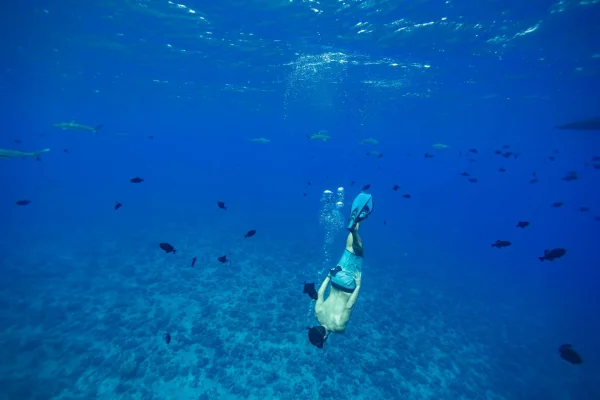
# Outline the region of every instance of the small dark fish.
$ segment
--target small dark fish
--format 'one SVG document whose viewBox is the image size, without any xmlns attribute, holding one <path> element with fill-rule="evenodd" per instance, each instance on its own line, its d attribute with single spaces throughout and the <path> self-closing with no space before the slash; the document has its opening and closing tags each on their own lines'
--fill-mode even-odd
<svg viewBox="0 0 600 400">
<path fill-rule="evenodd" d="M 160 243 L 159 245 L 161 249 L 165 251 L 167 253 L 171 253 L 175 254 L 177 250 L 171 245 L 167 243 Z"/>
<path fill-rule="evenodd" d="M 510 241 L 502 240 L 497 240 L 495 243 L 491 244 L 492 247 L 501 248 L 510 246 L 512 244 Z"/>
<path fill-rule="evenodd" d="M 503 149 L 507 149 L 510 148 L 510 145 L 503 145 L 502 147 Z"/>
<path fill-rule="evenodd" d="M 309 181 L 307 182 L 308 186 L 312 186 L 312 183 Z"/>
<path fill-rule="evenodd" d="M 560 258 L 566 254 L 566 249 L 560 248 L 556 248 L 548 251 L 547 248 L 544 252 L 544 256 L 538 257 L 540 261 L 549 260 L 547 261 L 552 261 L 555 259 Z"/>
<path fill-rule="evenodd" d="M 506 169 L 502 167 L 501 166 L 498 170 L 498 172 L 506 172 Z"/>
<path fill-rule="evenodd" d="M 117 201 L 114 207 L 114 210 L 117 210 L 122 207 L 122 204 L 121 203 Z"/>
<path fill-rule="evenodd" d="M 558 350 L 561 358 L 571 363 L 572 364 L 582 364 L 582 358 L 576 351 L 572 349 L 572 345 L 570 344 L 564 344 L 560 346 Z"/>
<path fill-rule="evenodd" d="M 505 158 L 508 158 L 514 154 L 511 152 L 506 152 L 501 155 Z"/>
<path fill-rule="evenodd" d="M 554 160 L 555 162 L 555 158 L 556 157 L 552 156 L 547 157 L 549 158 L 549 160 L 553 162 Z"/>
<path fill-rule="evenodd" d="M 352 180 L 350 186 L 352 186 L 357 182 L 353 180 L 353 182 Z"/>
<path fill-rule="evenodd" d="M 386 220 L 383 220 L 383 225 L 386 225 Z"/>
<path fill-rule="evenodd" d="M 407 193 L 405 194 L 403 194 L 402 197 L 407 199 L 411 198 L 411 195 Z"/>
<path fill-rule="evenodd" d="M 577 180 L 578 179 L 578 175 L 576 174 L 568 174 L 562 178 L 561 179 L 568 182 L 571 181 Z"/>
<path fill-rule="evenodd" d="M 223 256 L 218 257 L 218 261 L 221 263 L 225 263 L 229 261 L 226 256 L 227 255 L 223 255 Z"/>
<path fill-rule="evenodd" d="M 583 207 L 580 207 L 579 211 L 583 212 L 587 212 L 591 209 L 590 208 L 586 206 L 581 206 Z"/>
<path fill-rule="evenodd" d="M 467 179 L 469 180 L 468 181 L 472 183 L 476 183 L 478 182 L 477 178 L 471 177 Z"/>
<path fill-rule="evenodd" d="M 477 159 L 473 158 L 468 159 L 468 161 L 472 163 L 473 163 L 477 161 Z"/>
<path fill-rule="evenodd" d="M 425 153 L 424 156 L 424 158 L 432 158 L 435 156 L 429 153 Z"/>
<path fill-rule="evenodd" d="M 307 193 L 303 193 L 303 196 L 306 197 L 307 195 Z"/>
<path fill-rule="evenodd" d="M 63 149 L 63 152 L 68 154 L 69 153 L 68 149 L 64 148 L 66 149 Z"/>
<path fill-rule="evenodd" d="M 14 139 L 13 142 L 17 144 L 21 144 L 23 142 L 19 139 Z"/>
<path fill-rule="evenodd" d="M 194 267 L 195 263 L 196 265 L 197 257 L 194 257 L 192 258 L 191 267 Z"/>
<path fill-rule="evenodd" d="M 362 191 L 366 191 L 366 190 L 370 189 L 371 185 L 370 184 L 366 184 L 368 185 L 363 186 Z"/>
<path fill-rule="evenodd" d="M 26 205 L 30 204 L 31 201 L 29 200 L 18 200 L 17 202 L 16 200 L 16 205 L 22 206 L 26 206 Z"/>
<path fill-rule="evenodd" d="M 383 156 L 383 154 L 381 153 L 379 153 L 377 158 L 382 158 Z"/>
<path fill-rule="evenodd" d="M 400 187 L 399 185 L 394 185 L 392 189 L 393 191 L 397 191 Z"/>
<path fill-rule="evenodd" d="M 469 151 L 471 153 L 477 154 L 478 152 L 479 151 L 475 148 L 470 148 Z"/>
<path fill-rule="evenodd" d="M 254 236 L 256 234 L 256 230 L 249 230 L 244 236 L 244 238 L 248 238 Z"/>
<path fill-rule="evenodd" d="M 519 221 L 517 225 L 518 228 L 523 228 L 523 229 L 531 224 L 529 223 L 531 222 L 526 221 Z"/>
<path fill-rule="evenodd" d="M 592 166 L 594 169 L 600 169 L 600 163 L 593 163 Z"/>
<path fill-rule="evenodd" d="M 564 202 L 561 202 L 560 201 L 552 203 L 551 207 L 556 208 L 562 207 L 564 204 Z"/>
<path fill-rule="evenodd" d="M 135 177 L 131 179 L 130 178 L 130 182 L 135 183 L 140 183 L 144 181 L 145 180 L 139 177 Z"/>
<path fill-rule="evenodd" d="M 596 221 L 600 221 L 600 216 L 596 216 L 595 219 Z"/>
<path fill-rule="evenodd" d="M 217 204 L 220 209 L 226 210 L 227 208 L 224 202 L 220 201 L 218 201 Z"/>
<path fill-rule="evenodd" d="M 465 177 L 467 177 L 471 175 L 467 172 L 464 172 L 460 174 Z"/>
<path fill-rule="evenodd" d="M 532 179 L 528 182 L 530 184 L 534 184 L 540 181 L 536 178 L 534 178 Z"/>
<path fill-rule="evenodd" d="M 315 287 L 315 283 L 308 283 L 304 282 L 304 286 L 303 293 L 306 293 L 311 299 L 316 300 L 318 299 L 318 294 Z"/>
<path fill-rule="evenodd" d="M 494 154 L 499 155 L 500 155 L 502 154 L 502 150 L 496 150 L 495 149 Z"/>
<path fill-rule="evenodd" d="M 600 156 L 593 156 L 591 160 L 591 161 L 596 162 L 600 162 Z"/>
<path fill-rule="evenodd" d="M 166 344 L 170 344 L 171 340 L 171 335 L 168 333 L 167 332 L 164 336 L 165 342 Z"/>
<path fill-rule="evenodd" d="M 522 153 L 514 153 L 513 156 L 516 160 L 521 154 Z"/>
<path fill-rule="evenodd" d="M 150 135 L 147 137 L 150 139 L 154 139 L 154 136 Z"/>
</svg>

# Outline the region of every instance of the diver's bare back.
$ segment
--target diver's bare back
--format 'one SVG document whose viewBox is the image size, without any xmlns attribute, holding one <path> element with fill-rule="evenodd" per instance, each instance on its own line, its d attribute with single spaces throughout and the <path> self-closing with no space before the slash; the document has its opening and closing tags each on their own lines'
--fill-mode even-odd
<svg viewBox="0 0 600 400">
<path fill-rule="evenodd" d="M 350 294 L 331 287 L 330 294 L 323 304 L 315 306 L 315 314 L 319 323 L 329 331 L 337 333 L 343 333 L 345 329 L 350 316 L 351 310 L 346 310 L 346 306 L 350 298 Z"/>
</svg>

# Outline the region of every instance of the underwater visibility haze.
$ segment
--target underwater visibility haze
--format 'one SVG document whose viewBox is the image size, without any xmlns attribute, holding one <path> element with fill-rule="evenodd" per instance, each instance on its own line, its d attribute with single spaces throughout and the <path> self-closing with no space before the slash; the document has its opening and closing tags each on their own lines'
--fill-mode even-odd
<svg viewBox="0 0 600 400">
<path fill-rule="evenodd" d="M 600 40 L 600 4 L 599 0 L 503 1 L 481 0 L 248 0 L 244 1 L 158 0 L 32 1 L 0 4 L 2 20 L 0 174 L 0 400 L 143 399 L 171 400 L 226 399 L 600 400 Z"/>
</svg>

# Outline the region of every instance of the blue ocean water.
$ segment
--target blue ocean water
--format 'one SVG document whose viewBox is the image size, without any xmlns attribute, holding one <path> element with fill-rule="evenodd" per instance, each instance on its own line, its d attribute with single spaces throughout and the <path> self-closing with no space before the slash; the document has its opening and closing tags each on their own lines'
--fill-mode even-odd
<svg viewBox="0 0 600 400">
<path fill-rule="evenodd" d="M 28 152 L 50 149 L 36 160 L 32 157 L 1 160 L 0 299 L 0 399 L 321 399 L 592 400 L 600 398 L 600 272 L 600 206 L 599 131 L 558 130 L 555 126 L 600 115 L 599 0 L 519 1 L 264 0 L 210 1 L 107 0 L 34 2 L 2 3 L 2 53 L 0 75 L 3 123 L 0 148 Z M 367 183 L 376 208 L 360 228 L 365 251 L 361 293 L 345 334 L 331 336 L 322 350 L 309 344 L 305 327 L 315 325 L 312 300 L 301 291 L 306 280 L 318 286 L 343 251 L 350 203 Z M 572 365 L 559 357 L 558 346 L 567 343 L 583 356 L 583 365 Z M 97 132 L 59 129 L 55 124 L 72 122 L 100 128 Z M 545 249 L 566 248 L 561 259 L 539 262 Z M 167 241 L 179 251 L 167 254 L 158 247 Z M 499 249 L 490 246 L 497 240 L 509 240 L 513 245 Z M 326 130 L 327 142 L 306 138 Z M 519 220 L 532 223 L 524 229 L 516 228 Z"/>
</svg>

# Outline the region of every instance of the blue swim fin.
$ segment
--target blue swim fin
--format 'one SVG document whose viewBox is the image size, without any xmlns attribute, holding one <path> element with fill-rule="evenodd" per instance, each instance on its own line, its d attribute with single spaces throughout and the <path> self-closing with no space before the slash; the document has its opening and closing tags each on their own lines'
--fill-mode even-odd
<svg viewBox="0 0 600 400">
<path fill-rule="evenodd" d="M 373 204 L 372 195 L 365 193 L 360 193 L 353 201 L 351 214 L 348 221 L 348 228 L 351 232 L 354 229 L 357 223 L 365 219 L 372 212 L 373 208 Z"/>
</svg>

